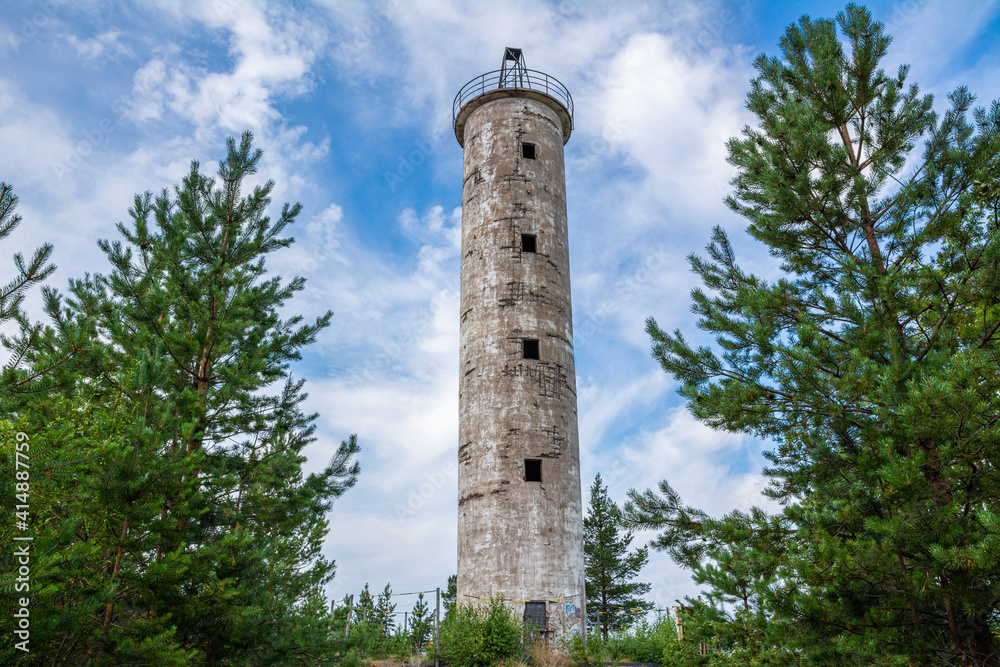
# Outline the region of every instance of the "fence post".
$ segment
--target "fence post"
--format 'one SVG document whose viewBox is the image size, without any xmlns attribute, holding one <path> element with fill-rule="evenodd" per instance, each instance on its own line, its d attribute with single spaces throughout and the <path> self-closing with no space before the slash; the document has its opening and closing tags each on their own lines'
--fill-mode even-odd
<svg viewBox="0 0 1000 667">
<path fill-rule="evenodd" d="M 345 640 L 349 635 L 349 633 L 353 608 L 353 601 L 355 595 L 351 594 L 348 599 L 347 608 L 347 621 L 345 631 Z"/>
<path fill-rule="evenodd" d="M 435 639 L 435 667 L 440 667 L 439 659 L 440 627 L 440 586 L 436 590 L 435 629 L 434 627 Z"/>
</svg>

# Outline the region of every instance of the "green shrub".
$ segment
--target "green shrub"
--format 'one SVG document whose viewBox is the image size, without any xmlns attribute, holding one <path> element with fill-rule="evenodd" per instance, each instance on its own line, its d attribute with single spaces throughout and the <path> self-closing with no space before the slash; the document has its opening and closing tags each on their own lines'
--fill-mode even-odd
<svg viewBox="0 0 1000 667">
<path fill-rule="evenodd" d="M 663 615 L 651 623 L 643 617 L 629 628 L 611 632 L 605 640 L 595 628 L 588 636 L 588 651 L 597 661 L 662 663 L 665 650 L 672 640 L 676 642 L 675 630 L 668 616 Z"/>
<path fill-rule="evenodd" d="M 489 667 L 501 661 L 514 661 L 527 662 L 530 658 L 530 632 L 506 604 L 502 596 L 491 599 L 488 605 L 460 605 L 441 623 L 439 656 L 442 662 L 452 667 Z"/>
</svg>

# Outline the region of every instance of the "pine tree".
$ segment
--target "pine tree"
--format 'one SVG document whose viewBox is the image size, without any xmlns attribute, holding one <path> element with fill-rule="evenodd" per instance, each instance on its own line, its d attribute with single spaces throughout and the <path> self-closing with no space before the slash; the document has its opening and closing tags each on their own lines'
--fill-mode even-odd
<svg viewBox="0 0 1000 667">
<path fill-rule="evenodd" d="M 633 493 L 625 511 L 632 524 L 663 529 L 656 544 L 693 569 L 699 579 L 739 605 L 746 622 L 715 626 L 725 644 L 739 645 L 738 631 L 764 639 L 767 649 L 809 664 L 928 664 L 999 665 L 995 634 L 1000 610 L 1000 353 L 1000 227 L 994 190 L 1000 151 L 1000 103 L 978 109 L 966 87 L 950 94 L 950 108 L 939 118 L 915 85 L 906 86 L 907 66 L 893 76 L 878 68 L 892 40 L 864 8 L 850 5 L 834 21 L 803 18 L 785 31 L 779 57 L 759 56 L 747 103 L 758 122 L 729 143 L 729 160 L 738 170 L 727 205 L 750 222 L 747 231 L 779 260 L 783 278 L 770 282 L 741 269 L 724 231 L 715 229 L 707 258 L 689 258 L 706 289 L 692 292 L 700 328 L 711 333 L 717 347 L 694 347 L 677 331 L 670 335 L 649 319 L 655 357 L 680 383 L 694 415 L 710 426 L 772 440 L 769 495 L 785 506 L 775 517 L 758 510 L 714 519 L 683 505 L 666 481 L 657 493 Z"/>
<path fill-rule="evenodd" d="M 445 612 L 443 618 L 447 618 L 450 613 L 455 609 L 457 598 L 457 573 L 449 576 L 444 592 L 441 593 L 443 607 Z"/>
<path fill-rule="evenodd" d="M 353 612 L 350 634 L 353 643 L 363 656 L 380 657 L 386 653 L 394 627 L 392 616 L 396 606 L 391 603 L 391 588 L 389 584 L 375 597 L 371 593 L 367 582 L 358 596 Z"/>
<path fill-rule="evenodd" d="M 375 603 L 374 617 L 370 621 L 374 621 L 378 626 L 379 630 L 383 637 L 388 637 L 393 634 L 395 627 L 395 622 L 394 617 L 396 605 L 391 601 L 392 595 L 391 584 L 387 583 L 385 587 L 378 597 Z"/>
<path fill-rule="evenodd" d="M 306 325 L 298 315 L 283 321 L 279 314 L 305 282 L 299 277 L 287 282 L 267 274 L 266 255 L 293 243 L 281 235 L 299 213 L 299 206 L 285 205 L 274 222 L 267 215 L 273 181 L 243 194 L 244 179 L 256 172 L 261 155 L 247 132 L 239 143 L 230 139 L 217 182 L 202 174 L 196 161 L 181 185 L 154 197 L 148 193 L 136 197 L 129 224 L 118 224 L 122 240 L 98 242 L 113 267 L 111 273 L 72 281 L 70 299 L 50 312 L 54 322 L 26 363 L 35 368 L 60 355 L 82 359 L 48 394 L 21 404 L 16 414 L 39 438 L 54 475 L 38 488 L 49 494 L 40 526 L 52 556 L 39 563 L 38 577 L 47 583 L 37 600 L 53 623 L 38 626 L 37 640 L 69 663 L 106 658 L 128 664 L 280 664 L 329 661 L 329 618 L 322 587 L 333 577 L 333 564 L 320 555 L 332 502 L 354 484 L 358 471 L 354 435 L 342 444 L 325 470 L 304 475 L 302 449 L 313 440 L 315 415 L 302 413 L 303 381 L 291 378 L 289 366 L 329 321 L 329 313 Z M 72 336 L 92 322 L 92 333 L 83 345 Z"/>
<path fill-rule="evenodd" d="M 590 502 L 587 516 L 584 520 L 584 548 L 586 588 L 588 615 L 595 616 L 605 640 L 609 630 L 627 627 L 635 620 L 636 614 L 652 608 L 652 604 L 639 597 L 650 590 L 650 584 L 633 581 L 648 561 L 648 548 L 642 547 L 628 553 L 634 535 L 622 528 L 618 506 L 608 497 L 607 488 L 601 484 L 601 477 L 598 473 L 590 490 Z"/>
<path fill-rule="evenodd" d="M 417 652 L 421 652 L 428 639 L 433 628 L 433 617 L 423 593 L 420 593 L 414 606 L 412 611 L 409 632 L 409 640 L 411 644 Z"/>
<path fill-rule="evenodd" d="M 154 577 L 181 574 L 182 564 L 169 563 L 155 571 L 142 561 L 155 547 L 156 524 L 160 521 L 160 494 L 172 485 L 170 480 L 186 472 L 177 460 L 159 457 L 150 444 L 148 430 L 123 400 L 105 402 L 84 387 L 73 396 L 47 397 L 25 406 L 15 426 L 28 435 L 31 459 L 30 530 L 32 551 L 31 612 L 33 618 L 30 656 L 18 656 L 23 664 L 84 663 L 109 655 L 124 664 L 197 665 L 198 652 L 178 645 L 170 618 L 149 614 L 149 599 L 156 593 Z M 113 377 L 124 388 L 137 391 L 139 371 L 132 367 Z M 14 657 L 0 653 L 3 662 Z M 7 523 L 0 530 L 8 538 Z"/>
</svg>

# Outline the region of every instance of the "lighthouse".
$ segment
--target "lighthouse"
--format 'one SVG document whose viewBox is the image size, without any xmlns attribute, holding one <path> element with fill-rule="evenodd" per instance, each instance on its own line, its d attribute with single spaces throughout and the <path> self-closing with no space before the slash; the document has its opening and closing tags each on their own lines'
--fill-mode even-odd
<svg viewBox="0 0 1000 667">
<path fill-rule="evenodd" d="M 506 48 L 500 69 L 477 77 L 460 89 L 453 106 L 454 133 L 464 152 L 463 166 L 459 390 L 458 603 L 474 602 L 502 594 L 519 615 L 546 635 L 584 633 L 585 597 L 582 511 L 568 242 L 564 147 L 573 129 L 573 100 L 565 86 L 549 75 L 526 68 L 521 49 Z"/>
</svg>

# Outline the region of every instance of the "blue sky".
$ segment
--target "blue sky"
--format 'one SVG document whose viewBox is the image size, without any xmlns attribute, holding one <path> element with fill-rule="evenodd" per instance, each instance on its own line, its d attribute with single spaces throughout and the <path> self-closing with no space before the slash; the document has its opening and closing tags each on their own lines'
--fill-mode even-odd
<svg viewBox="0 0 1000 667">
<path fill-rule="evenodd" d="M 717 513 L 761 503 L 762 443 L 745 436 L 712 431 L 694 421 L 651 356 L 642 323 L 649 316 L 700 341 L 687 296 L 694 285 L 685 257 L 704 248 L 714 224 L 730 231 L 742 265 L 765 276 L 776 276 L 776 263 L 743 233 L 744 223 L 721 204 L 733 172 L 725 160 L 724 142 L 753 120 L 743 106 L 754 56 L 774 52 L 783 29 L 803 14 L 832 18 L 843 6 L 833 2 L 506 2 L 259 3 L 246 1 L 104 3 L 47 1 L 3 3 L 0 13 L 0 180 L 13 184 L 25 222 L 2 248 L 4 256 L 51 241 L 59 269 L 49 283 L 63 289 L 70 278 L 108 270 L 95 240 L 115 237 L 135 193 L 177 184 L 193 158 L 213 172 L 226 138 L 251 128 L 265 153 L 260 176 L 276 180 L 275 209 L 285 200 L 304 204 L 292 246 L 270 261 L 275 273 L 309 279 L 292 309 L 309 316 L 335 310 L 333 323 L 294 370 L 308 380 L 309 408 L 320 413 L 318 440 L 308 451 L 312 469 L 323 465 L 339 441 L 356 432 L 362 445 L 360 483 L 334 506 L 325 553 L 338 562 L 334 596 L 391 583 L 396 591 L 435 588 L 455 571 L 459 244 L 462 155 L 451 128 L 451 100 L 466 80 L 499 67 L 504 46 L 522 47 L 529 67 L 547 72 L 568 85 L 576 104 L 576 128 L 566 148 L 573 304 L 584 490 L 601 471 L 615 500 L 666 477 L 689 503 Z M 885 68 L 911 63 L 910 79 L 935 96 L 939 110 L 954 87 L 966 84 L 985 106 L 1000 92 L 1000 3 L 908 0 L 867 4 L 895 37 Z M 655 552 L 643 575 L 660 605 L 698 591 L 686 573 Z"/>
</svg>

